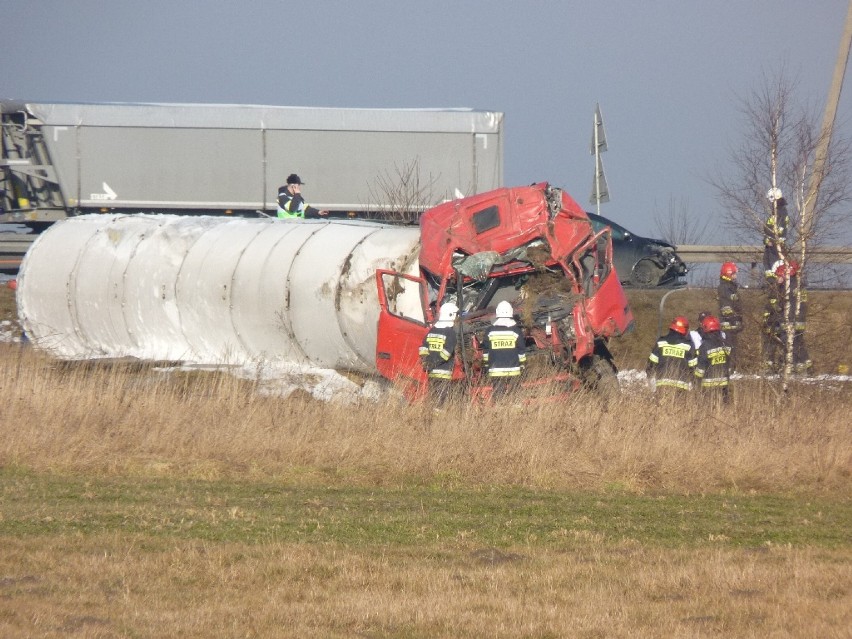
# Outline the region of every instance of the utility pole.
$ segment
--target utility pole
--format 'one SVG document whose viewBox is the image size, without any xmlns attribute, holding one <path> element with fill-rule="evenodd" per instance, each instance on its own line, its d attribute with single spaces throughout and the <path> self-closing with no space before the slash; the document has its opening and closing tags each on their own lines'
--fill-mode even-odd
<svg viewBox="0 0 852 639">
<path fill-rule="evenodd" d="M 803 211 L 802 227 L 804 241 L 810 240 L 814 222 L 813 217 L 820 188 L 823 178 L 836 115 L 852 41 L 852 0 L 850 0 L 831 85 L 825 109 L 821 132 L 815 152 L 813 168 L 808 192 Z"/>
</svg>

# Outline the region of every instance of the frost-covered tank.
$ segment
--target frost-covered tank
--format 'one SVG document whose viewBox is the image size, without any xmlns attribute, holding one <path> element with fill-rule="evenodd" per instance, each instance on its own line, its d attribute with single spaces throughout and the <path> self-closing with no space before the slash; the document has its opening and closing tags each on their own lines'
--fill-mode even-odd
<svg viewBox="0 0 852 639">
<path fill-rule="evenodd" d="M 32 343 L 57 357 L 70 359 L 120 357 L 212 364 L 244 364 L 259 361 L 299 363 L 319 367 L 375 372 L 376 326 L 379 312 L 375 275 L 382 267 L 417 275 L 420 229 L 351 221 L 306 221 L 137 214 L 133 215 L 87 215 L 60 221 L 41 234 L 25 256 L 19 272 L 17 293 L 20 322 Z M 417 286 L 402 287 L 394 301 L 406 315 L 424 316 Z"/>
</svg>

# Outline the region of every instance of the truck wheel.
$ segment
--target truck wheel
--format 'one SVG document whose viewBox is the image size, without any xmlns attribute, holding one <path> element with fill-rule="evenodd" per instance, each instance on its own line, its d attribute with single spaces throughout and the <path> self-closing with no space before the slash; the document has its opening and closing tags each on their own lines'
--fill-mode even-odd
<svg viewBox="0 0 852 639">
<path fill-rule="evenodd" d="M 644 286 L 658 286 L 663 273 L 663 270 L 651 260 L 646 258 L 641 260 L 635 264 L 633 269 L 632 280 L 635 285 Z"/>
</svg>

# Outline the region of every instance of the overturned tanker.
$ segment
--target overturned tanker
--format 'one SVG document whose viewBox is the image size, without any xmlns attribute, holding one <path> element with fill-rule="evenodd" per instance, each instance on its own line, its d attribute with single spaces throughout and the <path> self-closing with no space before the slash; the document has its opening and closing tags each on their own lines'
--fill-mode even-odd
<svg viewBox="0 0 852 639">
<path fill-rule="evenodd" d="M 375 270 L 393 264 L 404 272 L 417 273 L 418 230 L 352 222 L 288 222 L 265 219 L 139 215 L 87 215 L 58 222 L 38 237 L 21 263 L 17 293 L 21 323 L 32 343 L 61 358 L 131 357 L 205 364 L 243 364 L 258 360 L 279 361 L 368 372 L 375 372 L 375 327 L 378 316 Z M 396 302 L 404 305 L 408 297 L 400 295 Z M 412 305 L 420 299 L 410 294 Z"/>
<path fill-rule="evenodd" d="M 25 255 L 18 277 L 18 307 L 22 325 L 33 345 L 63 359 L 131 357 L 205 364 L 246 364 L 268 361 L 382 374 L 416 396 L 424 378 L 416 352 L 441 303 L 452 300 L 461 308 L 461 351 L 455 375 L 482 390 L 478 370 L 478 333 L 489 324 L 499 301 L 510 300 L 519 312 L 532 361 L 541 360 L 549 373 L 593 384 L 615 376 L 606 340 L 627 331 L 634 321 L 612 263 L 609 229 L 595 233 L 585 212 L 565 192 L 543 183 L 528 187 L 506 188 L 448 202 L 423 213 L 419 228 L 355 221 L 301 221 L 161 215 L 86 215 L 59 222 L 43 233 Z"/>
</svg>

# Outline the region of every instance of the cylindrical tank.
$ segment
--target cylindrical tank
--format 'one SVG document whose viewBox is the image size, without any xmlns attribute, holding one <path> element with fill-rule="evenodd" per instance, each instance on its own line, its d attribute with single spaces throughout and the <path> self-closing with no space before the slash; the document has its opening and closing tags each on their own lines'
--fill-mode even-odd
<svg viewBox="0 0 852 639">
<path fill-rule="evenodd" d="M 32 344 L 62 358 L 123 357 L 211 364 L 243 364 L 260 361 L 302 363 L 320 367 L 375 372 L 376 327 L 379 311 L 375 272 L 382 267 L 410 274 L 418 274 L 419 229 L 352 221 L 307 221 L 135 214 L 131 215 L 85 215 L 56 223 L 38 237 L 27 253 L 19 270 L 17 296 L 21 323 Z M 420 293 L 409 285 L 394 301 L 403 314 L 422 317 Z"/>
</svg>

